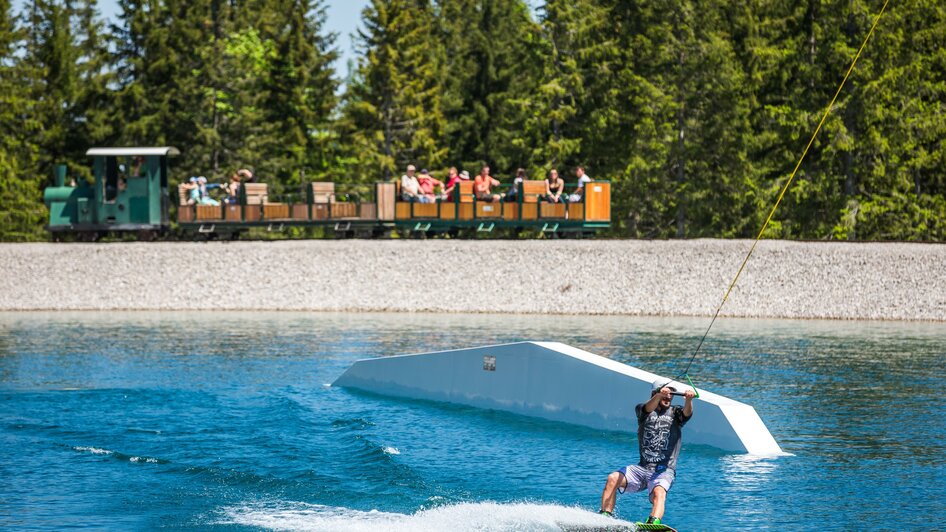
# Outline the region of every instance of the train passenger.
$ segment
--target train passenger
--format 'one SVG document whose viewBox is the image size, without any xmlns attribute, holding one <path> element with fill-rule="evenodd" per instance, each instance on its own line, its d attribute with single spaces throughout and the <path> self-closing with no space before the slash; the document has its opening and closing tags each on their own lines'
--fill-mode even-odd
<svg viewBox="0 0 946 532">
<path fill-rule="evenodd" d="M 443 195 L 446 201 L 454 201 L 453 193 L 457 185 L 461 180 L 456 167 L 450 167 L 448 171 L 448 176 L 443 193 Z M 467 180 L 469 177 L 468 172 L 467 175 Z"/>
<path fill-rule="evenodd" d="M 474 180 L 474 194 L 477 200 L 481 201 L 492 202 L 501 200 L 504 194 L 495 194 L 490 191 L 490 186 L 501 186 L 500 182 L 488 174 L 490 170 L 489 166 L 483 166 L 480 173 Z"/>
<path fill-rule="evenodd" d="M 418 178 L 421 192 L 428 200 L 428 202 L 436 202 L 437 199 L 441 199 L 445 183 L 432 177 L 429 173 L 427 169 L 422 169 Z"/>
<path fill-rule="evenodd" d="M 193 176 L 189 178 L 190 179 L 181 186 L 185 191 L 187 199 L 186 204 L 191 205 L 198 204 L 200 201 L 200 191 L 198 183 L 198 178 Z"/>
<path fill-rule="evenodd" d="M 145 161 L 145 157 L 140 155 L 134 157 L 131 174 L 132 177 L 141 177 Z"/>
<path fill-rule="evenodd" d="M 241 177 L 238 171 L 230 175 L 230 182 L 225 186 L 225 190 L 228 196 L 224 200 L 226 204 L 235 205 L 239 203 L 239 191 L 241 184 Z"/>
<path fill-rule="evenodd" d="M 414 201 L 422 203 L 431 203 L 433 200 L 425 196 L 420 189 L 420 183 L 413 173 L 417 170 L 414 165 L 407 165 L 406 174 L 401 177 L 401 198 L 405 201 Z"/>
<path fill-rule="evenodd" d="M 237 173 L 243 183 L 253 183 L 256 179 L 254 174 L 250 169 L 243 168 L 239 170 L 238 169 Z"/>
<path fill-rule="evenodd" d="M 545 200 L 550 203 L 567 203 L 567 196 L 563 197 L 564 187 L 564 180 L 559 175 L 556 169 L 552 169 L 549 174 L 549 176 L 546 180 L 546 195 Z"/>
<path fill-rule="evenodd" d="M 568 202 L 573 203 L 580 202 L 584 195 L 584 186 L 588 183 L 594 180 L 586 174 L 583 166 L 578 166 L 575 171 L 578 179 L 578 183 L 575 192 L 568 196 Z"/>
<path fill-rule="evenodd" d="M 505 201 L 514 202 L 518 200 L 519 191 L 523 181 L 527 179 L 526 171 L 522 168 L 518 168 L 516 174 L 516 175 L 510 188 L 505 197 Z"/>
<path fill-rule="evenodd" d="M 222 185 L 215 183 L 209 185 L 205 176 L 199 176 L 198 178 L 199 204 L 202 205 L 220 206 L 220 202 L 209 195 L 209 190 L 215 188 L 220 188 Z"/>
</svg>

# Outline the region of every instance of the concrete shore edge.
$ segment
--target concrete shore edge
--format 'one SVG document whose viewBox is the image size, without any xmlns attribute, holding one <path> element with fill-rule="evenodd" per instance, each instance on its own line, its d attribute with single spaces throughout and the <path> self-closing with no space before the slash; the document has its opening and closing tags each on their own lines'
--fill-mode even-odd
<svg viewBox="0 0 946 532">
<path fill-rule="evenodd" d="M 592 314 L 671 316 L 712 316 L 752 243 L 747 240 L 699 240 L 643 241 L 630 240 L 458 241 L 454 240 L 308 241 L 255 242 L 42 244 L 0 244 L 0 310 L 249 310 Z M 723 309 L 721 316 L 770 318 L 946 321 L 946 246 L 938 244 L 761 241 Z"/>
</svg>

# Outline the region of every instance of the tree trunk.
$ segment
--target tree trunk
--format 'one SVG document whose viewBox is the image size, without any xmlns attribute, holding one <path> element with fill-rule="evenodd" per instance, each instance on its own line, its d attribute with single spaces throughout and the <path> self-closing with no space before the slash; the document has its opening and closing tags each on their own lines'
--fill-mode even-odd
<svg viewBox="0 0 946 532">
<path fill-rule="evenodd" d="M 685 109 L 686 103 L 684 94 L 685 90 L 683 81 L 685 57 L 685 53 L 682 49 L 679 55 L 679 66 L 677 94 L 679 105 L 677 116 L 677 124 L 678 134 L 676 164 L 677 203 L 676 218 L 676 238 L 682 238 L 686 237 L 686 196 L 684 192 L 685 174 Z"/>
</svg>

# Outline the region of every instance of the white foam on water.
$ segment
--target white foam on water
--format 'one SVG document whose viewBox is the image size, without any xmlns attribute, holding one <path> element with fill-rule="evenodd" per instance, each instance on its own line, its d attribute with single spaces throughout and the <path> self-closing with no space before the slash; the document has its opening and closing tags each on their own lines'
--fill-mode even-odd
<svg viewBox="0 0 946 532">
<path fill-rule="evenodd" d="M 102 455 L 111 455 L 114 451 L 94 447 L 78 446 L 74 446 L 72 450 L 83 452 L 89 452 L 93 454 Z"/>
<path fill-rule="evenodd" d="M 129 462 L 159 463 L 158 459 L 150 457 L 145 457 L 133 456 L 129 458 Z"/>
<path fill-rule="evenodd" d="M 598 527 L 633 526 L 630 522 L 605 517 L 581 508 L 549 504 L 527 503 L 461 503 L 419 511 L 413 514 L 402 514 L 377 511 L 361 511 L 348 508 L 301 503 L 276 502 L 272 503 L 255 503 L 225 508 L 220 511 L 221 520 L 214 524 L 233 524 L 283 531 L 376 532 L 380 530 L 395 532 L 488 531 L 513 532 L 560 531 L 565 527 Z"/>
<path fill-rule="evenodd" d="M 402 453 L 395 447 L 390 446 L 386 446 L 382 448 L 383 452 L 390 455 L 399 455 Z"/>
</svg>

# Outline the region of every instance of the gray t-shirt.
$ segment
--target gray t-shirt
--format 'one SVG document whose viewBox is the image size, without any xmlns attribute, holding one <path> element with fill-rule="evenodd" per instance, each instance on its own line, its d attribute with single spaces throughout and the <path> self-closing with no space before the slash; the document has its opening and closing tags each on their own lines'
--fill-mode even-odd
<svg viewBox="0 0 946 532">
<path fill-rule="evenodd" d="M 672 405 L 664 410 L 659 406 L 649 414 L 644 411 L 644 404 L 639 404 L 635 407 L 638 420 L 638 435 L 640 454 L 640 466 L 647 468 L 675 470 L 676 465 L 682 441 L 682 428 L 690 418 L 684 416 L 682 407 Z"/>
</svg>

